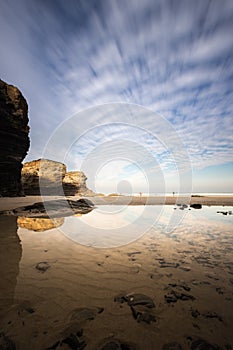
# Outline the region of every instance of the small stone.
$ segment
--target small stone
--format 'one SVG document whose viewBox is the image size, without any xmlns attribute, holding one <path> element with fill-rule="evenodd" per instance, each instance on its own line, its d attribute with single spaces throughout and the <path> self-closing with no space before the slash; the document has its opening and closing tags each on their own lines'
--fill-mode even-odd
<svg viewBox="0 0 233 350">
<path fill-rule="evenodd" d="M 137 254 L 141 254 L 141 251 L 133 251 L 135 252 L 130 252 L 126 254 L 130 257 Z"/>
<path fill-rule="evenodd" d="M 155 306 L 155 305 L 152 299 L 149 297 L 143 294 L 129 294 L 125 296 L 127 297 L 126 298 L 129 306 L 142 305 L 144 305 L 149 308 L 154 308 Z"/>
<path fill-rule="evenodd" d="M 179 263 L 168 262 L 164 261 L 160 261 L 159 264 L 160 262 L 160 267 L 163 268 L 176 268 L 180 266 Z"/>
<path fill-rule="evenodd" d="M 192 310 L 191 313 L 192 317 L 197 318 L 199 315 L 200 317 L 200 312 L 197 310 Z"/>
<path fill-rule="evenodd" d="M 190 207 L 196 209 L 201 209 L 202 207 L 202 205 L 197 203 L 195 204 L 196 203 L 192 204 L 191 203 Z"/>
<path fill-rule="evenodd" d="M 156 319 L 153 313 L 148 310 L 149 309 L 144 306 L 139 306 L 141 305 L 135 307 L 131 307 L 131 309 L 134 319 L 138 321 L 136 322 L 144 322 L 148 324 L 151 324 L 152 322 L 156 322 Z"/>
<path fill-rule="evenodd" d="M 104 310 L 104 308 L 100 307 L 91 308 L 78 308 L 73 311 L 72 310 L 71 316 L 71 320 L 75 320 L 81 322 L 79 321 L 93 320 L 96 318 L 97 314 L 101 314 Z"/>
<path fill-rule="evenodd" d="M 173 303 L 177 302 L 177 300 L 187 301 L 188 300 L 195 300 L 195 297 L 191 296 L 193 295 L 178 292 L 174 290 L 173 289 L 170 293 L 170 294 L 164 296 L 166 302 L 169 303 Z"/>
<path fill-rule="evenodd" d="M 221 349 L 218 345 L 214 344 L 212 344 L 203 339 L 199 338 L 196 338 L 196 339 L 192 341 L 191 346 L 191 350 L 221 350 Z"/>
<path fill-rule="evenodd" d="M 103 340 L 100 345 L 99 344 L 98 350 L 135 350 L 136 348 L 133 344 L 127 343 L 118 339 L 110 338 Z"/>
<path fill-rule="evenodd" d="M 70 349 L 77 350 L 81 350 L 85 348 L 87 344 L 86 343 L 84 340 L 79 339 L 79 337 L 75 334 L 71 333 L 71 334 L 60 342 L 68 345 Z"/>
<path fill-rule="evenodd" d="M 43 273 L 47 271 L 50 267 L 51 266 L 47 263 L 49 262 L 39 262 L 35 267 L 37 270 Z"/>
</svg>

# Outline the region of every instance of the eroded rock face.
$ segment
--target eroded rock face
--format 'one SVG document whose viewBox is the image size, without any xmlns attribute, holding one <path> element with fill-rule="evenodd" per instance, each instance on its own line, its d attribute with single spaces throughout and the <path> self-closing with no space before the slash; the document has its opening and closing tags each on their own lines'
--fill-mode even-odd
<svg viewBox="0 0 233 350">
<path fill-rule="evenodd" d="M 34 161 L 28 162 L 23 165 L 22 174 L 22 184 L 24 191 L 25 195 L 62 195 L 71 196 L 75 195 L 86 196 L 93 196 L 96 194 L 87 188 L 86 183 L 87 178 L 83 172 L 79 171 L 66 172 L 66 166 L 62 163 L 50 160 L 44 159 L 39 159 Z"/>
<path fill-rule="evenodd" d="M 83 172 L 79 171 L 74 171 L 70 172 L 67 172 L 63 180 L 63 187 L 65 195 L 80 195 L 91 196 L 95 195 L 95 193 L 87 188 L 86 183 L 87 178 Z"/>
<path fill-rule="evenodd" d="M 28 111 L 28 106 L 26 100 L 17 88 L 4 82 L 5 81 L 0 80 L 0 196 L 18 196 L 23 195 L 21 183 L 21 177 L 22 161 L 25 157 L 29 148 L 30 140 L 29 142 Z"/>
<path fill-rule="evenodd" d="M 62 181 L 65 176 L 66 170 L 66 166 L 62 163 L 50 160 L 44 159 L 38 159 L 24 164 L 22 170 L 22 184 L 25 195 L 41 195 L 39 194 L 48 195 L 62 195 L 63 193 L 62 185 Z"/>
</svg>

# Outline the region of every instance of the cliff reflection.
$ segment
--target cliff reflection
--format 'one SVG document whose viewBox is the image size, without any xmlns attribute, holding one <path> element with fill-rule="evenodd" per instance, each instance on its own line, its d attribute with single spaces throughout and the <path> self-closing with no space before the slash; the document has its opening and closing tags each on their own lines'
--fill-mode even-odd
<svg viewBox="0 0 233 350">
<path fill-rule="evenodd" d="M 17 234 L 17 217 L 11 216 L 0 216 L 0 270 L 1 276 L 0 299 L 0 319 L 5 314 L 9 307 L 13 304 L 14 296 L 15 289 L 17 281 L 17 277 L 19 273 L 19 263 L 21 259 L 22 255 L 22 249 L 19 238 Z"/>
<path fill-rule="evenodd" d="M 45 218 L 34 218 L 22 217 L 18 217 L 18 218 L 17 222 L 19 227 L 38 232 L 40 232 L 48 230 L 62 226 L 64 223 L 64 218 L 55 218 L 51 219 Z"/>
</svg>

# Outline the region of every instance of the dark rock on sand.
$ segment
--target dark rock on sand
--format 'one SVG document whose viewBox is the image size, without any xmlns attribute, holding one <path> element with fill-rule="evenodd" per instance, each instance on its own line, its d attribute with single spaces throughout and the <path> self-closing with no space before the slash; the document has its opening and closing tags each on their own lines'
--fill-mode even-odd
<svg viewBox="0 0 233 350">
<path fill-rule="evenodd" d="M 45 349 L 48 350 L 56 350 L 62 348 L 63 350 L 63 344 L 65 344 L 65 348 L 67 349 L 78 350 L 83 350 L 87 345 L 86 340 L 83 335 L 83 330 L 80 328 L 77 330 L 73 330 L 78 328 L 76 327 L 78 326 L 72 325 L 62 332 L 64 334 L 59 336 L 60 339 L 56 341 L 50 346 Z"/>
<path fill-rule="evenodd" d="M 199 311 L 197 310 L 191 310 L 191 313 L 192 317 L 196 318 L 201 315 Z"/>
<path fill-rule="evenodd" d="M 35 267 L 38 271 L 43 273 L 47 271 L 50 267 L 49 263 L 47 262 L 39 262 Z"/>
<path fill-rule="evenodd" d="M 182 346 L 178 343 L 176 342 L 172 342 L 170 343 L 164 344 L 162 348 L 162 350 L 182 350 Z"/>
<path fill-rule="evenodd" d="M 191 342 L 190 347 L 191 350 L 221 350 L 221 349 L 218 345 L 210 343 L 207 341 L 201 338 L 198 338 L 192 339 L 192 337 L 188 337 Z"/>
<path fill-rule="evenodd" d="M 127 302 L 129 306 L 143 305 L 149 308 L 154 308 L 155 306 L 155 305 L 152 299 L 149 297 L 143 294 L 136 294 L 130 293 L 132 294 L 120 294 L 116 296 L 115 295 L 114 301 L 122 303 Z"/>
<path fill-rule="evenodd" d="M 176 288 L 176 287 L 184 289 L 185 291 L 189 291 L 192 289 L 184 283 L 179 284 L 173 283 L 169 283 L 168 285 L 174 288 Z"/>
<path fill-rule="evenodd" d="M 142 305 L 136 305 L 138 306 L 131 307 L 132 314 L 135 320 L 140 323 L 140 322 L 144 322 L 148 324 L 151 324 L 152 322 L 156 322 L 156 320 L 155 316 L 146 306 Z"/>
<path fill-rule="evenodd" d="M 162 268 L 176 268 L 180 266 L 180 264 L 178 263 L 168 262 L 161 260 L 163 261 L 159 261 L 161 269 Z"/>
<path fill-rule="evenodd" d="M 104 308 L 100 307 L 94 307 L 92 308 L 84 307 L 82 308 L 78 308 L 72 311 L 71 316 L 71 320 L 75 320 L 80 322 L 83 321 L 90 320 L 94 320 L 98 314 L 101 314 L 104 310 Z"/>
<path fill-rule="evenodd" d="M 19 316 L 22 316 L 26 314 L 32 314 L 36 311 L 35 310 L 31 305 L 32 304 L 28 301 L 24 301 L 18 305 L 17 306 L 17 312 Z"/>
<path fill-rule="evenodd" d="M 85 214 L 89 212 L 94 209 L 94 204 L 90 200 L 86 199 L 80 199 L 76 201 L 62 199 L 60 200 L 53 200 L 44 202 L 40 202 L 27 206 L 17 208 L 13 210 L 0 212 L 1 214 L 21 216 L 35 218 L 48 218 L 63 217 L 73 215 L 78 213 Z"/>
<path fill-rule="evenodd" d="M 127 300 L 129 306 L 144 305 L 149 308 L 154 308 L 155 306 L 155 305 L 152 299 L 149 297 L 143 294 L 130 294 L 126 296 Z"/>
<path fill-rule="evenodd" d="M 227 215 L 232 215 L 232 211 L 217 211 L 217 213 L 221 213 L 221 214 L 226 216 Z"/>
<path fill-rule="evenodd" d="M 122 340 L 112 338 L 108 338 L 108 339 L 103 340 L 97 349 L 100 350 L 136 350 L 136 346 L 130 343 L 122 341 Z"/>
<path fill-rule="evenodd" d="M 177 292 L 179 291 L 172 290 L 170 293 L 164 296 L 166 302 L 169 303 L 175 303 L 179 300 L 186 301 L 191 300 L 195 300 L 195 297 L 191 296 L 193 295 Z"/>
<path fill-rule="evenodd" d="M 13 340 L 11 339 L 3 333 L 0 333 L 0 350 L 16 350 L 16 346 Z"/>
<path fill-rule="evenodd" d="M 194 203 L 190 205 L 191 208 L 198 209 L 202 209 L 202 205 L 197 203 Z"/>
<path fill-rule="evenodd" d="M 151 298 L 143 294 L 120 294 L 116 296 L 115 295 L 114 301 L 121 303 L 122 303 L 126 302 L 130 307 L 133 317 L 137 322 L 144 322 L 148 324 L 152 324 L 151 323 L 156 321 L 156 320 L 154 313 L 150 309 L 155 308 L 155 304 Z"/>
<path fill-rule="evenodd" d="M 222 317 L 215 312 L 211 312 L 207 311 L 209 312 L 202 313 L 202 316 L 206 318 L 215 318 L 219 320 L 220 322 L 224 322 L 223 321 Z"/>
<path fill-rule="evenodd" d="M 21 176 L 22 162 L 26 155 L 29 148 L 30 140 L 29 142 L 28 111 L 28 106 L 26 100 L 17 88 L 4 82 L 5 81 L 0 80 L 0 196 L 22 196 L 23 194 L 21 183 Z"/>
<path fill-rule="evenodd" d="M 85 348 L 87 344 L 86 344 L 85 340 L 80 339 L 80 338 L 77 334 L 71 333 L 70 335 L 65 338 L 61 341 L 61 344 L 66 344 L 68 345 L 70 349 L 77 350 L 81 350 Z"/>
<path fill-rule="evenodd" d="M 140 251 L 135 251 L 133 252 L 129 252 L 126 254 L 130 257 L 134 256 L 135 255 L 143 253 Z"/>
</svg>

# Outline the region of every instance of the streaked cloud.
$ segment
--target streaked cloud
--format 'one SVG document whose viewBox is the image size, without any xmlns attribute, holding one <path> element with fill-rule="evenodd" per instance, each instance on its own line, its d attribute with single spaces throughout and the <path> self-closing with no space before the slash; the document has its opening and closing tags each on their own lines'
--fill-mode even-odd
<svg viewBox="0 0 233 350">
<path fill-rule="evenodd" d="M 129 0 L 95 1 L 43 2 L 23 0 L 19 2 L 12 0 L 0 4 L 0 36 L 2 53 L 0 59 L 3 79 L 20 87 L 29 102 L 32 144 L 28 159 L 34 159 L 41 156 L 45 143 L 57 127 L 68 118 L 82 109 L 109 102 L 127 102 L 141 105 L 161 114 L 172 124 L 187 149 L 193 168 L 198 170 L 210 166 L 216 166 L 233 161 L 233 38 L 233 4 L 231 0 L 219 1 L 151 1 Z M 109 126 L 96 129 L 73 148 L 74 154 L 68 157 L 68 166 L 72 169 L 83 161 L 85 156 L 101 144 L 120 138 L 126 140 L 136 140 L 139 145 L 156 154 L 156 158 L 162 170 L 167 171 L 173 167 L 170 157 L 156 140 L 145 133 L 122 127 L 117 131 Z M 156 117 L 150 119 L 146 114 L 141 116 L 146 130 L 156 130 Z M 98 122 L 104 123 L 113 121 L 111 115 L 104 115 Z M 148 170 L 151 165 L 149 161 L 144 165 Z M 58 159 L 61 153 L 58 146 Z"/>
</svg>

